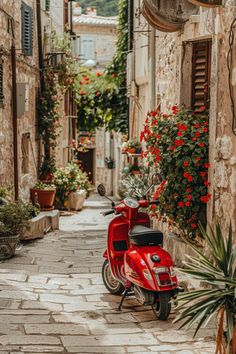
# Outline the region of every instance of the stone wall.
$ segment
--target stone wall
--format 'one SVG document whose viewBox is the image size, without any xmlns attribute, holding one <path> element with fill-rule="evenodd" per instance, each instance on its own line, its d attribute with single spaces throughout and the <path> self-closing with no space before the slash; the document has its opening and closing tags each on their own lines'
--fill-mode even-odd
<svg viewBox="0 0 236 354">
<path fill-rule="evenodd" d="M 212 224 L 215 220 L 220 220 L 225 232 L 231 220 L 234 232 L 236 235 L 236 215 L 235 211 L 236 205 L 236 138 L 232 131 L 232 115 L 228 81 L 227 56 L 229 48 L 228 43 L 230 26 L 236 15 L 236 5 L 234 0 L 226 0 L 224 7 L 209 9 L 200 7 L 198 15 L 192 16 L 181 31 L 173 33 L 167 33 L 156 31 L 156 83 L 157 97 L 162 111 L 169 109 L 172 105 L 184 103 L 189 106 L 191 97 L 190 83 L 191 77 L 191 42 L 198 40 L 212 39 L 211 85 L 210 90 L 211 96 L 209 137 L 210 147 L 209 155 L 211 166 L 209 178 L 211 183 L 210 191 L 212 198 L 208 206 L 208 222 Z M 150 109 L 151 95 L 150 81 L 147 74 L 145 79 L 138 86 L 136 99 L 141 107 L 140 111 L 147 111 L 147 101 Z M 233 45 L 233 62 L 232 75 L 233 95 L 236 101 L 236 82 L 235 78 L 236 68 L 236 43 Z M 136 66 L 135 78 L 136 84 L 143 75 L 147 63 L 143 63 L 141 68 Z M 140 134 L 143 119 L 140 112 L 136 117 L 136 136 Z M 135 48 L 141 46 L 141 37 L 135 34 Z M 147 55 L 150 48 L 150 41 L 148 47 L 143 47 L 143 55 Z"/>
<path fill-rule="evenodd" d="M 8 30 L 8 14 L 13 18 L 14 24 L 15 42 L 17 62 L 16 65 L 16 79 L 17 83 L 25 84 L 26 92 L 26 99 L 25 110 L 21 116 L 17 119 L 18 127 L 18 159 L 19 183 L 20 197 L 27 200 L 29 196 L 29 186 L 35 182 L 37 173 L 36 168 L 38 156 L 37 152 L 38 146 L 36 135 L 36 94 L 39 83 L 38 60 L 37 51 L 36 22 L 35 17 L 33 21 L 34 25 L 34 36 L 33 40 L 34 46 L 32 57 L 24 57 L 21 52 L 21 2 L 17 1 L 11 2 L 4 0 L 1 3 L 1 7 L 5 12 L 0 11 L 0 45 L 3 49 L 4 55 L 3 73 L 4 93 L 4 104 L 0 111 L 0 132 L 3 137 L 0 146 L 0 184 L 6 185 L 13 184 L 13 141 L 12 108 L 12 68 L 10 51 L 13 40 L 12 34 Z M 29 169 L 27 173 L 22 173 L 22 147 L 21 143 L 22 135 L 29 132 Z M 34 16 L 36 13 L 35 2 L 31 0 L 24 1 L 33 8 Z"/>
</svg>

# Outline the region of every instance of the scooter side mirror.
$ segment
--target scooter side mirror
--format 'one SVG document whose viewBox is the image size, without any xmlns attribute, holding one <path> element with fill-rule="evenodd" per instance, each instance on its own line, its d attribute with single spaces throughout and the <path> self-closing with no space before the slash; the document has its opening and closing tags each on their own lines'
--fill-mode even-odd
<svg viewBox="0 0 236 354">
<path fill-rule="evenodd" d="M 99 184 L 97 188 L 98 194 L 101 196 L 105 196 L 106 194 L 106 190 L 104 185 L 103 184 Z"/>
</svg>

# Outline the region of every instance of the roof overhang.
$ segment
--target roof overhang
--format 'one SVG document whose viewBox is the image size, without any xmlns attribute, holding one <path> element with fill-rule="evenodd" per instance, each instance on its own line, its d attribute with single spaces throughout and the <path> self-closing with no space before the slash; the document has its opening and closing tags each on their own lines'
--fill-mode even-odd
<svg viewBox="0 0 236 354">
<path fill-rule="evenodd" d="M 197 14 L 199 10 L 198 6 L 193 5 L 187 0 L 143 0 L 143 8 L 142 12 L 144 16 L 150 25 L 157 29 L 161 31 L 168 32 L 174 32 L 180 30 L 184 24 L 189 18 L 192 14 L 193 15 Z"/>
</svg>

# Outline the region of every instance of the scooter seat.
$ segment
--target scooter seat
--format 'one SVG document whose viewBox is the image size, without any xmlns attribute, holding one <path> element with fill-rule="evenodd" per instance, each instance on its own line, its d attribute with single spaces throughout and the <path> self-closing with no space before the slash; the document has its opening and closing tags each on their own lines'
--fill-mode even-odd
<svg viewBox="0 0 236 354">
<path fill-rule="evenodd" d="M 163 243 L 163 234 L 162 232 L 158 230 L 154 230 L 144 226 L 140 225 L 136 225 L 130 230 L 129 235 L 130 243 L 137 246 L 145 246 L 162 245 Z"/>
</svg>

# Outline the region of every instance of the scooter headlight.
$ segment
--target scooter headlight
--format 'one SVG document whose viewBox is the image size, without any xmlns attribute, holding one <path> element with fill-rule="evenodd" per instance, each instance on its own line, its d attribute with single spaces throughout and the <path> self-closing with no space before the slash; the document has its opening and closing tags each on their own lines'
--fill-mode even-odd
<svg viewBox="0 0 236 354">
<path fill-rule="evenodd" d="M 174 269 L 174 267 L 170 267 L 170 276 L 172 277 L 176 277 L 175 267 Z"/>
</svg>

